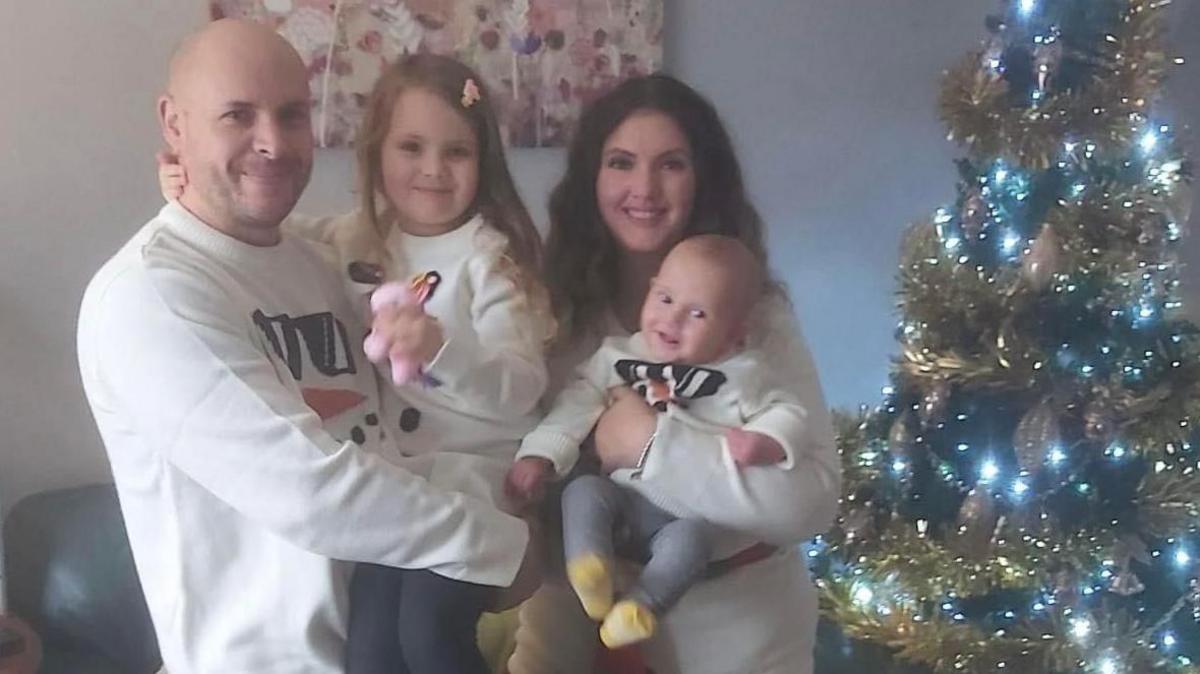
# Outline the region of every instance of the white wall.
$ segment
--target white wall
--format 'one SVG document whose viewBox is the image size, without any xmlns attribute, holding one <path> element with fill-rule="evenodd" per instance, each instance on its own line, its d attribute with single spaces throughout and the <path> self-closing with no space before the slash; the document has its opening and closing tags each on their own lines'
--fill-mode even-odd
<svg viewBox="0 0 1200 674">
<path fill-rule="evenodd" d="M 733 131 L 757 202 L 771 227 L 772 253 L 780 274 L 792 288 L 832 403 L 845 406 L 874 401 L 892 351 L 893 276 L 898 238 L 905 223 L 922 217 L 953 195 L 952 147 L 945 142 L 934 109 L 938 73 L 981 37 L 983 15 L 999 4 L 990 0 L 667 0 L 667 67 L 712 97 Z M 153 109 L 169 52 L 178 39 L 205 18 L 205 0 L 0 0 L 0 236 L 0 503 L 0 509 L 33 490 L 107 479 L 107 466 L 80 390 L 74 356 L 74 320 L 79 297 L 92 272 L 159 206 L 152 157 L 158 142 Z M 1175 122 L 1200 123 L 1200 6 L 1176 9 L 1175 41 L 1196 65 L 1176 75 Z M 300 209 L 318 213 L 339 211 L 350 204 L 351 162 L 345 151 L 320 151 L 314 177 Z M 561 171 L 561 151 L 515 151 L 510 157 L 525 197 L 538 220 L 543 220 L 545 195 Z M 1191 239 L 1186 256 L 1200 261 L 1200 237 Z M 1187 277 L 1200 286 L 1200 268 Z"/>
</svg>

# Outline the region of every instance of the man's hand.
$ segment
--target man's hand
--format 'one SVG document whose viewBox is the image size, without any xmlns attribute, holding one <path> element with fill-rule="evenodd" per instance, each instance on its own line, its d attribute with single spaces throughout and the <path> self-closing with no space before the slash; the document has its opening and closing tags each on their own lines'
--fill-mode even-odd
<svg viewBox="0 0 1200 674">
<path fill-rule="evenodd" d="M 518 459 L 509 470 L 505 483 L 505 495 L 517 508 L 522 510 L 541 501 L 544 496 L 546 484 L 555 473 L 553 463 L 542 457 L 529 456 Z"/>
<path fill-rule="evenodd" d="M 657 414 L 644 398 L 626 386 L 617 386 L 609 390 L 609 406 L 597 422 L 594 435 L 596 451 L 606 474 L 620 468 L 632 468 L 636 466 L 644 448 L 657 426 Z"/>
</svg>

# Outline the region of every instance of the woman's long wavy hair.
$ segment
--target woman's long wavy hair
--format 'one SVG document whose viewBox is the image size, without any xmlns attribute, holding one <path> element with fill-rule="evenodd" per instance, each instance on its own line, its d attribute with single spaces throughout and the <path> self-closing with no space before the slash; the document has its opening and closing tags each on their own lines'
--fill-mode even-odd
<svg viewBox="0 0 1200 674">
<path fill-rule="evenodd" d="M 729 136 L 712 104 L 688 85 L 664 73 L 628 79 L 584 109 L 569 149 L 566 173 L 551 194 L 549 205 L 549 232 L 545 254 L 545 278 L 563 343 L 568 343 L 599 326 L 616 290 L 621 250 L 600 214 L 595 190 L 604 146 L 611 134 L 633 113 L 643 111 L 663 112 L 678 124 L 689 144 L 696 178 L 693 205 L 682 238 L 703 234 L 720 234 L 740 239 L 765 266 L 766 256 L 762 219 L 746 196 L 741 170 Z"/>
</svg>

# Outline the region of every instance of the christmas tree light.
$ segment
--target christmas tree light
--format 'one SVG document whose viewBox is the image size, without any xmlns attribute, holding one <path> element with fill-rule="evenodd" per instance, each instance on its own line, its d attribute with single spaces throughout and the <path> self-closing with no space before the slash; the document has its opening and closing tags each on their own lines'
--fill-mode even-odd
<svg viewBox="0 0 1200 674">
<path fill-rule="evenodd" d="M 988 39 L 947 73 L 939 104 L 951 138 L 964 145 L 956 199 L 907 232 L 900 269 L 899 357 L 880 405 L 843 420 L 840 438 L 846 486 L 839 523 L 806 556 L 818 578 L 824 613 L 852 638 L 881 645 L 899 659 L 937 673 L 1013 671 L 1034 674 L 1200 673 L 1200 564 L 1200 456 L 1195 451 L 1200 410 L 1200 332 L 1179 316 L 1177 248 L 1187 216 L 1189 167 L 1173 130 L 1154 111 L 1167 69 L 1182 62 L 1163 52 L 1164 0 L 1012 0 L 987 21 Z"/>
</svg>

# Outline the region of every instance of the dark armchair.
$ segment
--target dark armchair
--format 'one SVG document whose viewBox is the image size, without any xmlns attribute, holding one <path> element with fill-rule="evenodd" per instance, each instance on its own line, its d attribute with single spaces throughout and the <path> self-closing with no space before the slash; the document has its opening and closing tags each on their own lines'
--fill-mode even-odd
<svg viewBox="0 0 1200 674">
<path fill-rule="evenodd" d="M 12 611 L 30 622 L 43 641 L 42 674 L 153 674 L 161 665 L 156 639 L 133 562 L 114 486 L 109 484 L 41 492 L 20 500 L 5 520 L 3 533 L 8 575 L 8 592 Z"/>
</svg>

